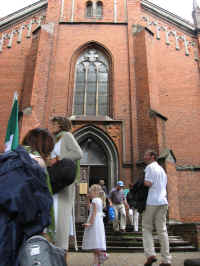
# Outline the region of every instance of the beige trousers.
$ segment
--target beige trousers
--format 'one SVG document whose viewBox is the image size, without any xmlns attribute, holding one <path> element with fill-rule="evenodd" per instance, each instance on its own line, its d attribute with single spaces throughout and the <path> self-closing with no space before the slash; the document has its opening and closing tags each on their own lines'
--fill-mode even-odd
<svg viewBox="0 0 200 266">
<path fill-rule="evenodd" d="M 124 204 L 123 203 L 121 204 L 114 204 L 112 205 L 115 211 L 115 220 L 113 222 L 113 227 L 114 231 L 119 231 L 119 212 L 120 214 L 120 229 L 123 229 L 123 231 L 126 227 L 126 213 Z"/>
<path fill-rule="evenodd" d="M 168 207 L 168 205 L 161 205 L 157 206 L 147 205 L 145 210 L 142 214 L 142 223 L 143 237 L 143 241 L 144 251 L 147 258 L 151 256 L 155 256 L 156 255 L 155 250 L 152 233 L 154 224 L 156 229 L 160 244 L 161 248 L 161 251 L 160 251 L 163 263 L 171 263 L 171 256 L 169 252 L 169 245 L 168 234 L 166 224 L 166 218 Z"/>
</svg>

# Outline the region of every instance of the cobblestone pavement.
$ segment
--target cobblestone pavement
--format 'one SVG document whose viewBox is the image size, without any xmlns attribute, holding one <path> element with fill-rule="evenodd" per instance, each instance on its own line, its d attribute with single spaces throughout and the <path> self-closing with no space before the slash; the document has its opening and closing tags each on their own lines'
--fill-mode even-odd
<svg viewBox="0 0 200 266">
<path fill-rule="evenodd" d="M 145 261 L 145 258 L 143 253 L 110 253 L 109 256 L 110 254 L 109 260 L 107 260 L 104 264 L 104 266 L 143 266 Z M 69 255 L 69 266 L 92 266 L 93 264 L 93 254 L 91 253 L 81 253 L 71 252 Z M 172 255 L 172 266 L 183 266 L 184 264 L 184 260 L 187 259 L 196 258 L 200 258 L 200 252 L 174 252 L 176 253 L 171 253 Z M 160 256 L 158 253 L 157 258 L 158 256 L 158 262 L 153 264 L 153 266 L 159 266 L 160 260 Z"/>
</svg>

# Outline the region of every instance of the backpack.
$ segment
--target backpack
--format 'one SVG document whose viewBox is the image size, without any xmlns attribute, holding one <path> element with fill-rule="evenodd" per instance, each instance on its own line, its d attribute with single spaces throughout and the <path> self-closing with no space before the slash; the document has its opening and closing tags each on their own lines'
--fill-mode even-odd
<svg viewBox="0 0 200 266">
<path fill-rule="evenodd" d="M 139 181 L 136 182 L 133 187 L 129 192 L 129 197 L 132 203 L 133 203 L 133 207 L 140 213 L 141 213 L 145 210 L 146 206 L 146 202 L 148 194 L 149 187 L 144 186 L 144 181 L 139 180 Z M 127 200 L 128 202 L 128 199 Z"/>
<path fill-rule="evenodd" d="M 57 247 L 49 242 L 46 238 L 45 238 L 41 236 L 37 235 L 28 239 L 23 245 L 20 250 L 19 255 L 19 260 L 20 266 L 51 266 L 67 266 L 65 258 L 66 254 L 66 250 L 65 250 L 61 248 Z"/>
<path fill-rule="evenodd" d="M 1 227 L 0 234 L 0 256 L 1 266 L 13 265 L 18 265 L 17 260 L 19 248 L 23 242 L 25 240 L 35 234 L 39 234 L 50 224 L 51 220 L 50 210 L 53 203 L 53 200 L 46 183 L 46 175 L 45 171 L 35 160 L 31 158 L 27 151 L 22 146 L 18 146 L 16 150 L 7 152 L 0 155 L 0 223 Z"/>
<path fill-rule="evenodd" d="M 71 185 L 75 180 L 76 176 L 76 164 L 73 160 L 65 158 L 61 160 L 59 160 L 52 165 L 52 166 L 47 168 L 49 175 L 51 183 L 53 194 L 57 193 L 63 189 L 67 186 Z"/>
</svg>

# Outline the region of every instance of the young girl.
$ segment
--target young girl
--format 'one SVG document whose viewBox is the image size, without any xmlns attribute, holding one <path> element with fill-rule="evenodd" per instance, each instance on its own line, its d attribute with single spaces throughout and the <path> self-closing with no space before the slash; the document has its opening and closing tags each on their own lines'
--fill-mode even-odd
<svg viewBox="0 0 200 266">
<path fill-rule="evenodd" d="M 93 250 L 94 256 L 94 266 L 99 266 L 104 263 L 104 261 L 108 259 L 108 254 L 104 251 L 106 251 L 106 247 L 105 232 L 103 220 L 103 206 L 101 197 L 103 195 L 101 186 L 99 185 L 92 185 L 89 190 L 89 197 L 91 200 L 89 216 L 87 221 L 84 225 L 85 229 L 83 239 L 82 249 L 91 250 Z"/>
</svg>

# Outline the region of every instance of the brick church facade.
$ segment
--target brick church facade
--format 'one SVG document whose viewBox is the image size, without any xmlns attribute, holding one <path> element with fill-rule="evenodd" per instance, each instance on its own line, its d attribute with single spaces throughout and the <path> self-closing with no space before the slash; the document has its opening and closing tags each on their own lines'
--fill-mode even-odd
<svg viewBox="0 0 200 266">
<path fill-rule="evenodd" d="M 165 168 L 168 174 L 169 219 L 178 222 L 200 222 L 200 158 L 199 154 L 200 134 L 200 87 L 199 60 L 200 8 L 194 0 L 194 25 L 146 0 L 42 0 L 0 20 L 0 86 L 1 90 L 0 107 L 0 153 L 4 148 L 4 139 L 14 91 L 18 91 L 20 108 L 23 116 L 20 126 L 21 139 L 29 129 L 37 126 L 50 128 L 50 118 L 54 116 L 64 116 L 71 117 L 73 124 L 73 132 L 84 152 L 84 157 L 81 161 L 82 182 L 94 183 L 98 177 L 104 177 L 109 189 L 115 185 L 118 179 L 124 180 L 126 186 L 143 175 L 143 156 L 146 149 L 153 148 L 158 152 L 160 162 Z"/>
</svg>

